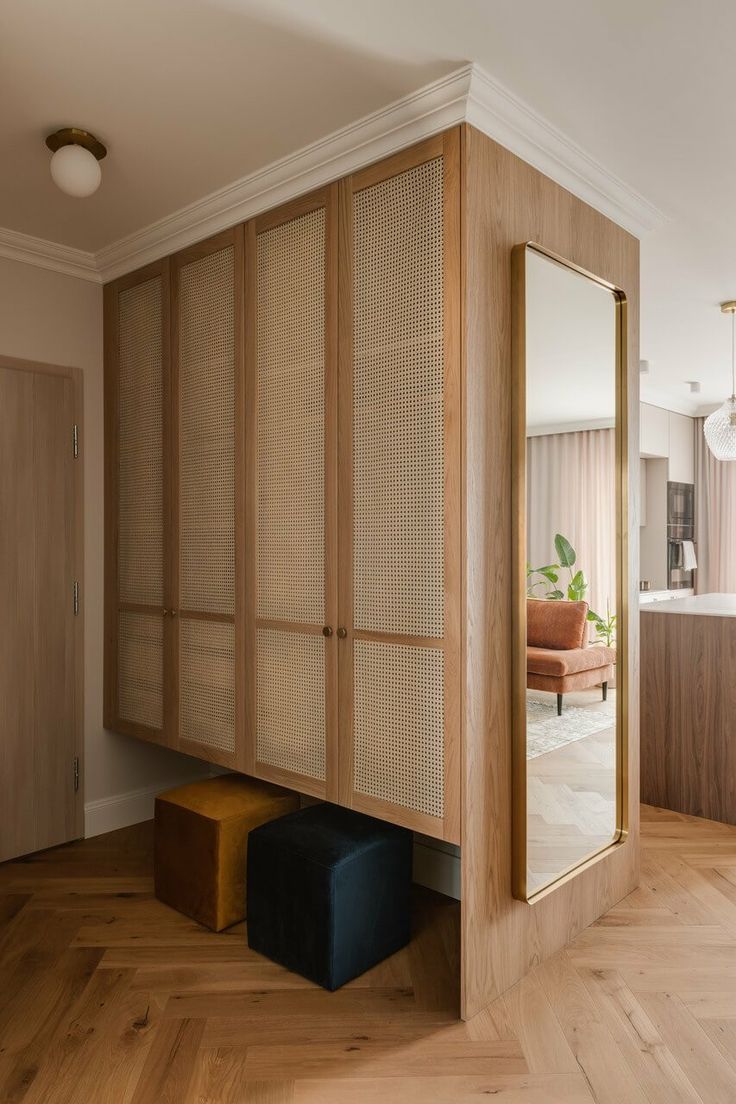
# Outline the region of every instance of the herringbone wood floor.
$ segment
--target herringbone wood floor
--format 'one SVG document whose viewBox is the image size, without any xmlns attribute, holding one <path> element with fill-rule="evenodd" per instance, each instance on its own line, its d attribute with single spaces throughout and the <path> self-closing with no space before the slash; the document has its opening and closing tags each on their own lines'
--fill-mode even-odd
<svg viewBox="0 0 736 1104">
<path fill-rule="evenodd" d="M 152 899 L 150 824 L 0 866 L 0 1099 L 6 1104 L 318 1104 L 461 1104 L 491 1097 L 506 1104 L 732 1104 L 736 1099 L 736 829 L 661 811 L 645 810 L 642 886 L 614 910 L 467 1025 L 457 1021 L 457 905 L 428 893 L 417 893 L 417 932 L 410 947 L 336 994 L 327 994 L 248 951 L 243 925 L 215 936 Z"/>
</svg>

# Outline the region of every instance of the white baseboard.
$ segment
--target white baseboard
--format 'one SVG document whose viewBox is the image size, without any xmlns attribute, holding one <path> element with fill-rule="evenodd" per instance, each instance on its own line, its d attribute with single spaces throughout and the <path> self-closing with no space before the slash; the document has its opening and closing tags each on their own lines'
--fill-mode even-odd
<svg viewBox="0 0 736 1104">
<path fill-rule="evenodd" d="M 413 877 L 414 882 L 460 901 L 461 895 L 460 853 L 458 848 L 447 849 L 449 845 L 445 845 L 423 837 L 414 841 L 414 854 Z"/>
<path fill-rule="evenodd" d="M 85 805 L 85 839 L 153 819 L 156 795 L 183 784 L 211 776 L 213 772 L 208 770 L 200 775 L 183 777 L 154 785 L 88 802 Z"/>
<path fill-rule="evenodd" d="M 147 821 L 153 818 L 155 799 L 158 794 L 182 784 L 228 772 L 214 766 L 200 776 L 181 778 L 85 803 L 85 839 Z M 460 900 L 460 864 L 459 849 L 424 836 L 415 838 L 414 849 L 413 879 L 416 883 L 456 899 Z"/>
</svg>

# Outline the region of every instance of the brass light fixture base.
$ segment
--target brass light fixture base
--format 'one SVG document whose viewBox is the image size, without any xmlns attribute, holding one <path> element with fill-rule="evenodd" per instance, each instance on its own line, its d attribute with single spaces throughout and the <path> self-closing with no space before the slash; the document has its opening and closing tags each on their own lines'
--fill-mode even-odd
<svg viewBox="0 0 736 1104">
<path fill-rule="evenodd" d="M 107 155 L 107 148 L 92 134 L 86 130 L 74 127 L 67 127 L 50 134 L 46 139 L 46 145 L 53 152 L 67 145 L 79 145 L 91 152 L 99 162 Z"/>
<path fill-rule="evenodd" d="M 731 301 L 726 301 L 720 304 L 720 308 L 723 313 L 729 313 L 733 314 L 736 313 L 736 300 Z"/>
</svg>

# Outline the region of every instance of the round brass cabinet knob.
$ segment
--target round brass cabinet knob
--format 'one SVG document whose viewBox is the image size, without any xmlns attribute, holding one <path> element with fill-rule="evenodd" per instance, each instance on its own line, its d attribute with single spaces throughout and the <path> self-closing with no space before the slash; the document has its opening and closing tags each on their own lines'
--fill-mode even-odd
<svg viewBox="0 0 736 1104">
<path fill-rule="evenodd" d="M 337 631 L 338 638 L 343 639 L 347 637 L 347 629 L 343 627 L 339 627 Z"/>
<path fill-rule="evenodd" d="M 327 637 L 331 637 L 333 631 L 331 627 L 329 626 L 325 626 L 322 631 L 324 636 Z"/>
</svg>

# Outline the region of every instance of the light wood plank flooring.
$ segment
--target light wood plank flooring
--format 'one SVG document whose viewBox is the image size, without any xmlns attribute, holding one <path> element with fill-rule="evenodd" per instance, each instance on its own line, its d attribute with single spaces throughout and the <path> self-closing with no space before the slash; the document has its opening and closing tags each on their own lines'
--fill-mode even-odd
<svg viewBox="0 0 736 1104">
<path fill-rule="evenodd" d="M 610 913 L 470 1023 L 458 1022 L 458 906 L 427 892 L 416 893 L 416 935 L 410 947 L 341 991 L 330 995 L 248 951 L 243 926 L 213 935 L 152 899 L 150 824 L 67 846 L 0 867 L 0 1099 L 5 1104 L 270 1104 L 475 1104 L 490 1097 L 506 1104 L 729 1104 L 736 1102 L 736 828 L 645 808 L 641 886 Z"/>
<path fill-rule="evenodd" d="M 530 889 L 544 886 L 561 874 L 611 843 L 616 831 L 616 690 L 610 690 L 607 703 L 602 701 L 600 688 L 567 694 L 561 722 L 565 721 L 565 713 L 573 709 L 609 716 L 612 726 L 527 760 L 528 838 L 528 885 Z M 545 702 L 551 710 L 557 708 L 555 695 L 537 691 L 527 691 L 527 698 Z"/>
</svg>

